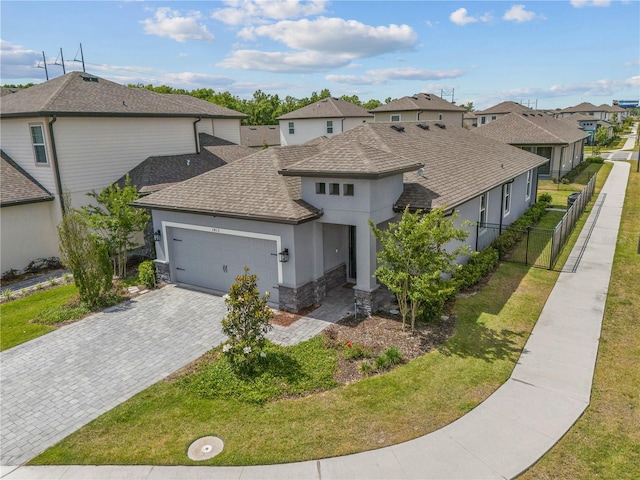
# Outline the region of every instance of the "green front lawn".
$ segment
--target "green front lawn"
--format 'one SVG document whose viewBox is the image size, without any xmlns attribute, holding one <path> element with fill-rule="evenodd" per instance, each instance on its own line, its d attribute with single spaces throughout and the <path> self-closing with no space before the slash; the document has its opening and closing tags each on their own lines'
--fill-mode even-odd
<svg viewBox="0 0 640 480">
<path fill-rule="evenodd" d="M 598 174 L 596 181 L 601 186 L 608 175 L 612 167 L 611 163 L 598 164 L 592 163 L 585 168 L 576 178 L 573 183 L 567 184 L 555 183 L 551 180 L 539 180 L 538 187 L 538 195 L 545 193 L 549 193 L 552 197 L 551 208 L 562 208 L 566 209 L 567 205 L 567 199 L 570 194 L 575 192 L 582 191 L 589 180 L 594 174 Z"/>
<path fill-rule="evenodd" d="M 70 284 L 35 293 L 23 298 L 0 304 L 0 349 L 4 350 L 25 342 L 56 329 L 50 326 L 31 323 L 39 314 L 48 309 L 62 307 L 78 295 L 78 291 L 74 284 Z"/>
</svg>

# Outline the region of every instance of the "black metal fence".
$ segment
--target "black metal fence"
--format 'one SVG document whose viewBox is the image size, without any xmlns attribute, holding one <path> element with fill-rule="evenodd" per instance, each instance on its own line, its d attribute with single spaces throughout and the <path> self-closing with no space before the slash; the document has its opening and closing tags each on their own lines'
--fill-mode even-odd
<svg viewBox="0 0 640 480">
<path fill-rule="evenodd" d="M 482 236 L 489 235 L 485 238 L 495 238 L 507 228 L 518 233 L 520 238 L 505 260 L 537 267 L 549 269 L 553 268 L 577 221 L 592 197 L 595 190 L 596 175 L 593 175 L 583 190 L 573 199 L 573 203 L 555 228 L 524 227 L 520 228 L 512 225 L 507 227 L 494 224 L 483 225 L 486 230 Z"/>
</svg>

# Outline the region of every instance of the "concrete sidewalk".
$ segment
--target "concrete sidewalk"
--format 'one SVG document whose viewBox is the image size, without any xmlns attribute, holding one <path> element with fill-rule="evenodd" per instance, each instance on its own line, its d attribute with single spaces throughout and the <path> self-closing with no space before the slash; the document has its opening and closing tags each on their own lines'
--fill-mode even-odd
<svg viewBox="0 0 640 480">
<path fill-rule="evenodd" d="M 629 163 L 616 162 L 571 254 L 572 269 L 562 272 L 509 380 L 484 402 L 468 414 L 442 429 L 411 441 L 377 450 L 347 456 L 290 464 L 244 467 L 81 466 L 23 467 L 3 467 L 2 476 L 11 480 L 26 479 L 61 479 L 66 480 L 91 478 L 164 479 L 337 479 L 493 479 L 513 478 L 531 466 L 560 439 L 588 406 L 606 297 L 629 172 Z"/>
</svg>

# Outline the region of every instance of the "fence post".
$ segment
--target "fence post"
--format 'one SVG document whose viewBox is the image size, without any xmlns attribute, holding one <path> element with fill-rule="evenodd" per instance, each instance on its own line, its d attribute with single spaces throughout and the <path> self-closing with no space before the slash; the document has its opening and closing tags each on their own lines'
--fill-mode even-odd
<svg viewBox="0 0 640 480">
<path fill-rule="evenodd" d="M 530 236 L 531 232 L 531 227 L 529 226 L 528 225 L 527 230 L 526 246 L 525 253 L 525 265 L 527 266 L 529 265 L 528 261 L 529 243 Z"/>
</svg>

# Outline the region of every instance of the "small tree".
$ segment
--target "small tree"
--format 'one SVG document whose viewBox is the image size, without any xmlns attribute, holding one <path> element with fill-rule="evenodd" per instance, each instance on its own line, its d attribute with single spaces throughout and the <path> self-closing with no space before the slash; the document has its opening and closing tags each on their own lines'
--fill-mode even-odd
<svg viewBox="0 0 640 480">
<path fill-rule="evenodd" d="M 72 271 L 75 285 L 78 286 L 81 302 L 93 309 L 97 307 L 101 302 L 103 298 L 112 288 L 113 272 L 108 252 L 106 246 L 93 235 L 85 219 L 77 211 L 64 213 L 62 220 L 58 226 L 58 233 L 61 256 L 63 263 Z"/>
<path fill-rule="evenodd" d="M 129 204 L 138 199 L 139 195 L 136 187 L 131 185 L 129 176 L 127 175 L 124 188 L 114 184 L 104 189 L 99 193 L 93 192 L 87 193 L 97 201 L 98 205 L 83 206 L 81 211 L 91 226 L 103 236 L 114 259 L 114 269 L 120 277 L 126 277 L 127 250 L 139 246 L 132 239 L 133 234 L 142 231 L 149 221 L 150 217 L 143 209 L 133 207 Z"/>
<path fill-rule="evenodd" d="M 257 275 L 249 273 L 249 268 L 245 267 L 244 274 L 238 275 L 225 300 L 228 312 L 222 321 L 223 333 L 229 337 L 228 341 L 223 347 L 224 354 L 228 356 L 233 364 L 242 368 L 250 370 L 257 359 L 263 354 L 262 350 L 266 341 L 265 335 L 271 330 L 272 326 L 269 322 L 273 318 L 274 314 L 267 304 L 269 297 L 269 291 L 261 298 L 257 286 Z"/>
<path fill-rule="evenodd" d="M 391 223 L 386 230 L 377 229 L 371 220 L 369 223 L 373 234 L 381 244 L 381 251 L 377 253 L 378 265 L 375 274 L 378 280 L 396 294 L 404 330 L 407 316 L 411 317 L 411 330 L 415 329 L 415 320 L 422 309 L 426 309 L 430 317 L 440 314 L 445 301 L 456 289 L 447 277 L 457 268 L 455 262 L 456 258 L 471 251 L 468 246 L 460 246 L 448 252 L 444 247 L 454 240 L 464 241 L 469 234 L 464 230 L 455 228 L 454 223 L 455 216 L 445 218 L 443 209 L 436 209 L 424 214 L 420 211 L 411 214 L 407 206 L 399 223 Z"/>
<path fill-rule="evenodd" d="M 596 131 L 594 137 L 595 144 L 592 151 L 595 155 L 600 155 L 602 147 L 606 145 L 608 141 L 609 137 L 608 133 L 608 129 L 603 126 L 599 126 Z"/>
</svg>

